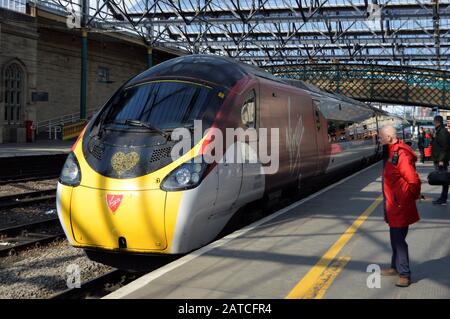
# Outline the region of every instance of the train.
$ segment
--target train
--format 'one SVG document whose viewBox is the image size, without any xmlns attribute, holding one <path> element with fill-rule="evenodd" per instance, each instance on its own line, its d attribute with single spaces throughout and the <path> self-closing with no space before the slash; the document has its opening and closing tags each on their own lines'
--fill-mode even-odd
<svg viewBox="0 0 450 319">
<path fill-rule="evenodd" d="M 263 198 L 274 199 L 285 189 L 301 190 L 312 178 L 323 178 L 348 166 L 377 159 L 382 154 L 377 132 L 381 126 L 389 124 L 399 127 L 406 124 L 402 119 L 347 97 L 324 92 L 302 81 L 277 77 L 259 68 L 224 57 L 208 55 L 191 55 L 175 58 L 157 65 L 131 78 L 120 87 L 90 120 L 74 144 L 61 172 L 57 187 L 57 213 L 70 245 L 89 251 L 152 255 L 174 255 L 187 253 L 212 242 L 239 209 Z M 220 132 L 224 137 L 228 129 L 236 134 L 220 144 Z M 175 132 L 183 132 L 184 137 L 174 136 Z"/>
</svg>

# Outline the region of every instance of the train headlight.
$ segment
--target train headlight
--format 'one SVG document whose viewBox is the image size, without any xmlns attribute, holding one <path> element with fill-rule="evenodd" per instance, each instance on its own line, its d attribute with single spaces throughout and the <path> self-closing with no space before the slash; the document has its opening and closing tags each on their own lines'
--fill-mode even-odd
<svg viewBox="0 0 450 319">
<path fill-rule="evenodd" d="M 194 188 L 199 185 L 205 175 L 207 164 L 203 162 L 197 164 L 195 159 L 185 163 L 184 163 L 178 167 L 165 177 L 161 184 L 161 189 L 168 191 L 172 191 L 185 190 L 189 189 Z"/>
<path fill-rule="evenodd" d="M 74 154 L 70 153 L 65 163 L 61 172 L 59 180 L 62 184 L 72 186 L 78 186 L 80 182 L 81 178 L 81 175 L 79 166 L 76 158 Z"/>
<path fill-rule="evenodd" d="M 191 178 L 191 174 L 188 168 L 182 168 L 178 170 L 177 170 L 175 174 L 177 183 L 181 186 L 185 186 L 190 182 Z"/>
</svg>

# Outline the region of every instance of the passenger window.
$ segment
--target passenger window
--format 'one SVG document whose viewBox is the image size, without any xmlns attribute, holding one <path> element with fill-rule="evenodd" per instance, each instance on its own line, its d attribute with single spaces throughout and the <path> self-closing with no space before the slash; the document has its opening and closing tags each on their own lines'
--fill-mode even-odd
<svg viewBox="0 0 450 319">
<path fill-rule="evenodd" d="M 328 129 L 328 138 L 331 143 L 339 143 L 348 141 L 352 140 L 356 138 L 354 131 L 354 124 L 352 127 L 352 122 L 346 122 L 341 120 L 327 119 Z"/>
<path fill-rule="evenodd" d="M 245 126 L 254 128 L 255 126 L 256 110 L 256 96 L 254 90 L 252 90 L 247 96 L 244 101 L 241 111 L 241 118 L 242 122 Z"/>
<path fill-rule="evenodd" d="M 333 121 L 329 120 L 328 119 L 327 125 L 328 123 L 328 139 L 329 143 L 336 143 L 337 141 L 338 136 L 337 135 L 336 125 Z"/>
</svg>

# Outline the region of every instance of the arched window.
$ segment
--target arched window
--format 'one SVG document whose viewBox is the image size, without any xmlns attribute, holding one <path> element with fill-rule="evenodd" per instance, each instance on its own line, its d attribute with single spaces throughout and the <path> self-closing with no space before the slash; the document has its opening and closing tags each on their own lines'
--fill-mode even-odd
<svg viewBox="0 0 450 319">
<path fill-rule="evenodd" d="M 10 63 L 4 70 L 4 100 L 5 104 L 4 115 L 4 119 L 7 124 L 19 124 L 21 121 L 21 115 L 23 102 L 24 80 L 25 76 L 22 67 L 17 63 Z"/>
</svg>

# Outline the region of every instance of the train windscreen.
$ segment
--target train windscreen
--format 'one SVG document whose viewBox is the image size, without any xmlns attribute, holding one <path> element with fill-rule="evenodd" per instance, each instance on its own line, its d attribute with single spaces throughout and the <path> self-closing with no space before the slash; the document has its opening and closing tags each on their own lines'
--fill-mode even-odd
<svg viewBox="0 0 450 319">
<path fill-rule="evenodd" d="M 203 124 L 211 124 L 221 101 L 219 97 L 218 90 L 204 85 L 189 82 L 179 81 L 153 81 L 129 87 L 124 89 L 111 100 L 110 106 L 106 108 L 108 113 L 104 121 L 104 125 L 125 123 L 128 120 L 132 120 L 150 124 L 161 129 L 173 129 L 179 127 L 193 126 L 193 120 L 202 120 Z"/>
</svg>

